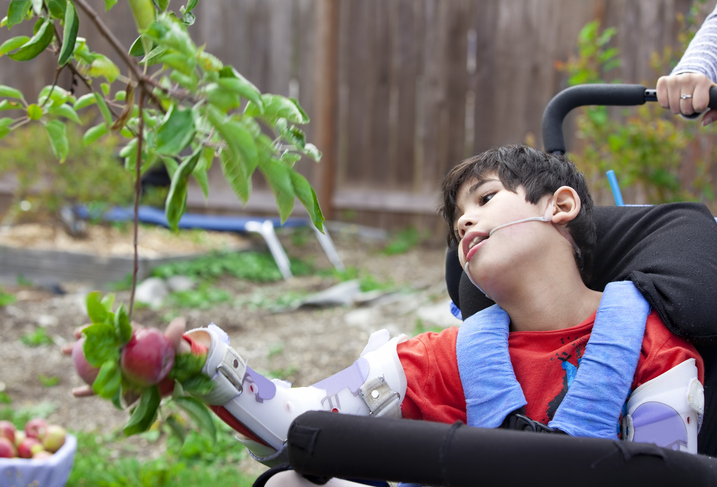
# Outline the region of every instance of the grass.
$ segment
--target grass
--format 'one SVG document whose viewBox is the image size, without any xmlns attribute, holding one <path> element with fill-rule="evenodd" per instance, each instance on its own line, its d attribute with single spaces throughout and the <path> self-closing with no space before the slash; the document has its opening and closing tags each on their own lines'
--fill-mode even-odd
<svg viewBox="0 0 717 487">
<path fill-rule="evenodd" d="M 27 346 L 33 347 L 37 347 L 42 345 L 53 344 L 54 342 L 52 338 L 48 335 L 46 329 L 41 326 L 34 331 L 23 335 L 20 339 L 23 344 Z"/>
</svg>

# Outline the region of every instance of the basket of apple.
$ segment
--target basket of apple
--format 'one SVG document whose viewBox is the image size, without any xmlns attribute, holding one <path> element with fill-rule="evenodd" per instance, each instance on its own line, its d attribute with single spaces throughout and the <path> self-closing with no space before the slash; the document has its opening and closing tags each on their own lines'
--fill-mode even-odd
<svg viewBox="0 0 717 487">
<path fill-rule="evenodd" d="M 65 485 L 71 471 L 77 446 L 76 438 L 59 425 L 49 424 L 43 419 L 35 418 L 26 423 L 24 429 L 16 429 L 15 425 L 8 421 L 0 421 L 0 487 L 20 485 L 28 485 L 48 487 L 60 487 Z"/>
</svg>

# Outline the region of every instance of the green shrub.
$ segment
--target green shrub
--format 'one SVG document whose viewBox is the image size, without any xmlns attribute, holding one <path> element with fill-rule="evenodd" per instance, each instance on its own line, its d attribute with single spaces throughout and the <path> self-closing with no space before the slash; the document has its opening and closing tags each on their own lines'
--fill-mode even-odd
<svg viewBox="0 0 717 487">
<path fill-rule="evenodd" d="M 585 107 L 580 109 L 576 118 L 576 147 L 571 148 L 570 158 L 586 175 L 599 203 L 601 187 L 603 194 L 607 194 L 608 182 L 604 174 L 610 169 L 614 170 L 624 191 L 630 193 L 626 200 L 632 203 L 648 203 L 653 204 L 678 201 L 709 201 L 714 199 L 709 172 L 714 151 L 707 153 L 693 150 L 696 136 L 714 138 L 715 130 L 711 128 L 700 130 L 699 125 L 674 116 L 656 103 L 649 103 L 639 107 L 614 112 L 605 107 Z M 612 38 L 618 32 L 613 28 L 601 30 L 599 20 L 586 25 L 579 34 L 577 55 L 565 63 L 559 63 L 559 68 L 568 73 L 568 84 L 603 83 L 611 76 L 612 70 L 620 65 L 618 48 L 610 47 Z M 651 64 L 657 74 L 669 72 L 675 61 L 672 50 L 666 49 L 662 54 L 654 53 Z M 689 43 L 689 35 L 684 33 L 680 41 Z M 685 170 L 685 161 L 691 161 L 692 170 Z M 694 23 L 694 11 L 686 21 Z"/>
<path fill-rule="evenodd" d="M 14 131 L 0 141 L 0 150 L 4 156 L 0 160 L 0 173 L 14 175 L 17 180 L 15 202 L 26 200 L 32 203 L 32 213 L 54 214 L 67 204 L 99 204 L 103 206 L 126 205 L 133 201 L 133 174 L 125 169 L 116 154 L 117 138 L 111 135 L 87 146 L 82 143 L 82 132 L 72 124 L 68 125 L 69 153 L 65 163 L 57 162 L 45 130 L 40 124 L 31 124 Z"/>
</svg>

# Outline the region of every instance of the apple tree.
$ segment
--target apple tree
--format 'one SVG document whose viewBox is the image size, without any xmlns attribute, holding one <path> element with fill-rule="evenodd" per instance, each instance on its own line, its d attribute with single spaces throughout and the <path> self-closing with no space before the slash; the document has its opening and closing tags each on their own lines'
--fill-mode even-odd
<svg viewBox="0 0 717 487">
<path fill-rule="evenodd" d="M 57 57 L 56 81 L 29 100 L 17 87 L 0 85 L 0 110 L 7 115 L 0 118 L 0 138 L 29 122 L 43 125 L 59 164 L 64 161 L 68 153 L 67 123 L 83 124 L 83 113 L 95 109 L 95 122 L 84 128 L 84 144 L 91 144 L 113 131 L 125 137 L 120 154 L 127 169 L 135 174 L 135 233 L 141 174 L 155 164 L 164 164 L 172 179 L 164 208 L 170 226 L 176 229 L 185 208 L 189 179 L 194 178 L 206 196 L 208 192 L 207 171 L 217 159 L 225 178 L 242 203 L 250 197 L 252 173 L 260 170 L 273 191 L 281 219 L 286 219 L 292 211 L 296 197 L 303 204 L 316 228 L 322 230 L 323 217 L 314 191 L 307 180 L 293 168 L 303 155 L 318 161 L 322 154 L 308 142 L 299 126 L 310 120 L 296 100 L 275 94 L 263 94 L 234 68 L 196 44 L 190 34 L 197 0 L 170 9 L 170 0 L 127 0 L 138 32 L 132 46 L 123 46 L 87 0 L 11 0 L 1 26 L 10 29 L 27 22 L 33 24 L 32 36 L 15 35 L 0 45 L 0 54 L 19 62 L 31 62 L 45 51 Z M 118 404 L 124 386 L 117 355 L 131 336 L 130 323 L 137 270 L 136 242 L 135 263 L 129 313 L 120 308 L 113 313 L 111 301 L 93 294 L 88 299 L 88 310 L 94 324 L 86 332 L 85 354 L 92 365 L 101 368 L 94 391 Z M 144 429 L 156 410 L 159 396 L 154 386 L 142 392 L 140 406 L 135 409 L 133 433 Z M 81 35 L 85 27 L 95 29 L 106 39 L 121 63 L 113 63 L 108 53 L 94 52 Z M 76 83 L 87 93 L 80 97 L 58 85 L 58 76 L 68 70 Z M 111 10 L 118 0 L 104 0 L 104 10 Z M 80 25 L 79 10 L 83 12 L 90 26 Z M 184 369 L 196 371 L 196 363 Z M 186 376 L 185 385 L 193 384 Z"/>
</svg>

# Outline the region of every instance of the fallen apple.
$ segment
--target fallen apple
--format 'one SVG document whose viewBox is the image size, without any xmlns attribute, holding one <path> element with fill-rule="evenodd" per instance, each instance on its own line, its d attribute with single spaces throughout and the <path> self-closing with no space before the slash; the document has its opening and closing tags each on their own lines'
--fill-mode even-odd
<svg viewBox="0 0 717 487">
<path fill-rule="evenodd" d="M 26 438 L 26 433 L 22 430 L 17 430 L 15 433 L 15 440 L 14 444 L 16 448 L 19 447 L 20 443 Z"/>
<path fill-rule="evenodd" d="M 42 443 L 37 438 L 31 437 L 26 437 L 20 444 L 18 448 L 18 456 L 22 458 L 31 458 L 38 452 L 43 450 Z"/>
<path fill-rule="evenodd" d="M 45 433 L 41 440 L 44 448 L 46 450 L 53 453 L 59 450 L 64 445 L 66 437 L 66 431 L 62 426 L 52 424 L 48 425 Z"/>
<path fill-rule="evenodd" d="M 3 420 L 0 423 L 0 436 L 8 439 L 11 443 L 15 444 L 15 439 L 16 429 L 13 423 L 9 421 Z"/>
<path fill-rule="evenodd" d="M 89 385 L 92 385 L 98 374 L 100 369 L 89 364 L 85 358 L 83 347 L 86 339 L 82 336 L 75 344 L 72 350 L 72 357 L 76 371 L 83 381 Z"/>
<path fill-rule="evenodd" d="M 35 418 L 28 421 L 25 425 L 25 432 L 27 437 L 31 437 L 39 440 L 39 439 L 43 437 L 46 431 L 48 424 L 44 419 L 40 418 Z"/>
<path fill-rule="evenodd" d="M 167 376 L 174 363 L 175 352 L 173 346 L 160 330 L 153 328 L 143 328 L 133 333 L 129 341 L 124 347 L 121 354 L 121 367 L 127 379 L 136 384 L 144 387 L 158 384 Z"/>
<path fill-rule="evenodd" d="M 0 458 L 11 458 L 15 457 L 16 453 L 14 444 L 9 441 L 6 437 L 0 437 Z"/>
<path fill-rule="evenodd" d="M 43 450 L 36 452 L 32 457 L 32 459 L 45 459 L 50 457 L 54 454 L 50 452 L 45 450 Z"/>
</svg>

